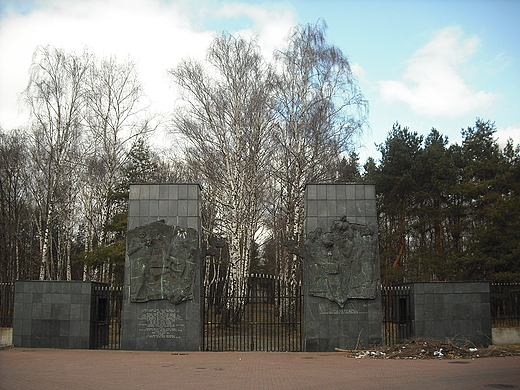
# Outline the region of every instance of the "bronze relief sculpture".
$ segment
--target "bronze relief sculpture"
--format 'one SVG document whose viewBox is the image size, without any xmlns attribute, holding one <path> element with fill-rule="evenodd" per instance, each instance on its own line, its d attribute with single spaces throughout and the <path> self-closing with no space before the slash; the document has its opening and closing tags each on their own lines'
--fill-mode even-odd
<svg viewBox="0 0 520 390">
<path fill-rule="evenodd" d="M 345 216 L 331 226 L 330 232 L 323 232 L 320 227 L 309 233 L 306 238 L 304 253 L 309 266 L 309 293 L 314 296 L 326 298 L 337 303 L 342 308 L 348 299 L 375 299 L 377 292 L 377 272 L 376 268 L 378 251 L 377 244 L 377 234 L 369 226 L 349 222 Z"/>
<path fill-rule="evenodd" d="M 196 229 L 168 225 L 163 220 L 140 226 L 128 232 L 128 246 L 127 250 L 130 266 L 130 301 L 135 302 L 146 302 L 152 300 L 167 299 L 175 304 L 188 300 L 193 299 L 193 292 L 197 263 L 199 255 L 199 237 Z"/>
</svg>

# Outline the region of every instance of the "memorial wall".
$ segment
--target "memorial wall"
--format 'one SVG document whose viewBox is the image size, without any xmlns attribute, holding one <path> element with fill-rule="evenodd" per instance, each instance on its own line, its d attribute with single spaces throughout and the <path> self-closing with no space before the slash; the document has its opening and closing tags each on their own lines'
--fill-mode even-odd
<svg viewBox="0 0 520 390">
<path fill-rule="evenodd" d="M 305 224 L 306 238 L 302 253 L 305 263 L 305 304 L 304 339 L 306 351 L 332 351 L 336 348 L 346 349 L 365 348 L 382 343 L 382 319 L 376 209 L 375 188 L 374 184 L 307 184 L 305 198 L 306 220 Z"/>
<path fill-rule="evenodd" d="M 128 224 L 127 251 L 125 265 L 125 273 L 122 333 L 122 349 L 135 350 L 163 350 L 192 351 L 200 349 L 201 326 L 200 279 L 200 190 L 199 184 L 132 184 L 130 190 Z"/>
</svg>

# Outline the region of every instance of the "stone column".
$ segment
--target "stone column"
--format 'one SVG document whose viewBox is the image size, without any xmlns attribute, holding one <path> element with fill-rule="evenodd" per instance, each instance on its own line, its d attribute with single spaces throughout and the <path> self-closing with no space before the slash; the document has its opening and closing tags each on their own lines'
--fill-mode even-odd
<svg viewBox="0 0 520 390">
<path fill-rule="evenodd" d="M 122 349 L 135 350 L 161 350 L 198 351 L 201 344 L 200 249 L 201 245 L 200 208 L 200 186 L 196 184 L 132 184 L 130 188 L 128 223 L 127 251 L 125 263 L 125 274 L 122 331 Z"/>
<path fill-rule="evenodd" d="M 305 259 L 305 275 L 304 279 L 305 291 L 304 338 L 306 351 L 332 351 L 336 348 L 346 349 L 365 348 L 382 343 L 382 313 L 377 228 L 375 184 L 351 184 L 336 183 L 332 184 L 307 184 L 305 198 L 306 218 L 305 223 L 306 241 L 303 255 Z"/>
</svg>

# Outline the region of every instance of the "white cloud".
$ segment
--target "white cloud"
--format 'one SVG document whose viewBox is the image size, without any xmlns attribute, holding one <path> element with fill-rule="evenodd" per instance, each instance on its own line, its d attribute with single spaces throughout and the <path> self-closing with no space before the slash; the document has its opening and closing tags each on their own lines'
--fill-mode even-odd
<svg viewBox="0 0 520 390">
<path fill-rule="evenodd" d="M 204 28 L 203 21 L 214 17 L 229 18 L 238 13 L 251 19 L 250 35 L 259 34 L 259 42 L 266 55 L 279 45 L 294 22 L 294 15 L 289 9 L 271 5 L 267 8 L 242 4 L 214 8 L 216 3 L 202 0 L 192 1 L 175 0 L 171 1 L 157 0 L 49 0 L 36 2 L 36 7 L 32 12 L 25 14 L 11 13 L 0 21 L 0 124 L 6 130 L 25 123 L 25 115 L 19 115 L 17 96 L 26 86 L 28 79 L 28 70 L 34 50 L 38 45 L 50 45 L 70 50 L 81 51 L 86 47 L 95 54 L 101 56 L 117 55 L 121 59 L 130 58 L 138 63 L 141 79 L 156 111 L 172 110 L 176 96 L 167 77 L 167 69 L 173 68 L 180 59 L 188 57 L 203 58 L 214 33 Z"/>
<path fill-rule="evenodd" d="M 352 63 L 351 65 L 350 63 L 351 70 L 354 76 L 360 79 L 362 79 L 365 77 L 366 73 L 362 66 L 360 64 L 356 63 Z"/>
<path fill-rule="evenodd" d="M 254 25 L 254 29 L 247 29 L 239 31 L 240 35 L 247 36 L 258 35 L 259 40 L 259 44 L 265 56 L 270 56 L 275 49 L 280 47 L 280 45 L 289 32 L 289 29 L 295 24 L 293 12 L 284 6 L 274 3 L 268 8 L 261 6 L 242 3 L 234 3 L 225 5 L 216 12 L 217 17 L 231 18 L 244 16 L 250 19 Z"/>
<path fill-rule="evenodd" d="M 520 144 L 520 125 L 516 125 L 518 126 L 510 126 L 506 128 L 498 128 L 496 134 L 495 134 L 498 139 L 498 142 L 501 147 L 504 147 L 509 139 L 512 139 L 515 146 Z"/>
<path fill-rule="evenodd" d="M 457 27 L 447 27 L 438 32 L 432 40 L 417 51 L 407 63 L 407 68 L 401 80 L 388 80 L 379 82 L 381 93 L 387 101 L 401 101 L 407 103 L 417 113 L 430 115 L 455 117 L 470 113 L 474 110 L 488 108 L 498 96 L 493 93 L 475 90 L 463 77 L 462 65 L 467 64 L 479 47 L 479 39 L 475 37 L 463 39 L 461 30 Z"/>
</svg>

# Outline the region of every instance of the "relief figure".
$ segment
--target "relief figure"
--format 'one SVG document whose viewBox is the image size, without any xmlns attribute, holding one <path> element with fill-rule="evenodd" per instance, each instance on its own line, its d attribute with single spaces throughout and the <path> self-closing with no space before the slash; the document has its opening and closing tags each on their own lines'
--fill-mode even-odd
<svg viewBox="0 0 520 390">
<path fill-rule="evenodd" d="M 305 258 L 309 268 L 309 291 L 311 295 L 325 298 L 338 303 L 342 308 L 348 299 L 375 299 L 377 291 L 378 275 L 376 268 L 377 263 L 377 234 L 366 225 L 350 223 L 345 216 L 339 220 L 335 220 L 330 232 L 323 232 L 321 228 L 309 233 L 305 242 Z"/>
<path fill-rule="evenodd" d="M 127 251 L 130 264 L 130 298 L 132 302 L 145 302 L 152 300 L 168 299 L 173 303 L 177 304 L 183 301 L 193 299 L 193 291 L 197 262 L 199 255 L 199 243 L 198 234 L 195 229 L 167 225 L 164 221 L 158 221 L 147 225 L 138 227 L 128 232 L 128 246 Z"/>
</svg>

